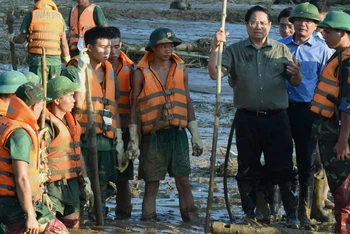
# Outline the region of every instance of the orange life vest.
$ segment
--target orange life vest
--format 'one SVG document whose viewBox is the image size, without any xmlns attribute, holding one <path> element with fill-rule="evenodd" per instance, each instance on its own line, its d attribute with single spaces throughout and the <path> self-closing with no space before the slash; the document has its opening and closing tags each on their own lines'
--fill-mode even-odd
<svg viewBox="0 0 350 234">
<path fill-rule="evenodd" d="M 335 105 L 326 98 L 327 94 L 331 94 L 335 96 L 335 97 L 339 97 L 340 88 L 339 85 L 340 84 L 339 77 L 341 71 L 338 71 L 338 56 L 332 56 L 327 62 L 324 67 L 323 71 L 321 72 L 321 76 L 311 102 L 311 108 L 310 106 L 311 111 L 324 117 L 329 118 L 333 116 L 335 109 Z M 342 62 L 346 59 L 350 58 L 350 48 L 342 52 L 341 56 Z"/>
<path fill-rule="evenodd" d="M 78 177 L 81 175 L 80 146 L 80 140 L 81 128 L 77 121 L 76 121 L 71 113 L 66 113 L 65 118 L 67 122 L 67 126 L 51 112 L 47 111 L 47 120 L 53 124 L 55 133 L 57 132 L 58 134 L 54 136 L 54 138 L 50 144 L 49 148 L 48 161 L 48 165 L 50 172 L 49 178 L 50 182 L 53 182 L 66 179 L 66 180 Z"/>
<path fill-rule="evenodd" d="M 10 158 L 9 150 L 6 146 L 6 143 L 13 132 L 17 129 L 23 128 L 29 135 L 32 141 L 32 148 L 30 152 L 30 162 L 28 170 L 28 177 L 30 181 L 33 199 L 35 201 L 41 200 L 42 190 L 42 179 L 39 173 L 39 146 L 36 119 L 33 113 L 24 102 L 15 96 L 13 96 L 10 103 L 8 110 L 5 116 L 0 119 L 0 142 L 2 146 L 0 148 L 0 196 L 16 196 L 16 186 L 13 172 L 12 161 Z"/>
<path fill-rule="evenodd" d="M 154 56 L 152 52 L 147 52 L 138 64 L 138 68 L 142 71 L 143 77 L 143 88 L 137 99 L 138 103 L 139 113 L 141 117 L 142 129 L 144 134 L 150 133 L 171 126 L 183 128 L 187 127 L 187 101 L 184 78 L 184 72 L 185 68 L 184 63 L 177 55 L 173 53 L 171 58 L 173 62 L 170 68 L 165 86 L 163 86 L 160 80 L 149 64 L 153 60 Z"/>
<path fill-rule="evenodd" d="M 0 97 L 0 116 L 4 116 L 6 114 L 8 106 Z"/>
<path fill-rule="evenodd" d="M 119 85 L 120 93 L 120 97 L 118 100 L 118 112 L 121 118 L 121 120 L 124 120 L 128 122 L 121 121 L 123 127 L 127 127 L 129 123 L 128 124 L 130 117 L 131 101 L 130 92 L 131 94 L 132 72 L 133 74 L 132 68 L 134 65 L 133 61 L 131 61 L 123 51 L 120 51 L 120 60 L 121 60 L 116 70 L 115 71 L 116 77 L 117 75 Z"/>
<path fill-rule="evenodd" d="M 53 1 L 49 0 L 40 0 L 34 5 L 34 9 L 32 13 L 32 19 L 28 29 L 28 52 L 34 54 L 42 54 L 42 48 L 45 48 L 46 55 L 61 55 L 61 50 L 60 46 L 62 33 L 64 32 L 64 27 L 62 15 L 58 11 L 57 7 Z"/>
<path fill-rule="evenodd" d="M 89 29 L 97 26 L 94 20 L 93 15 L 94 10 L 96 6 L 96 4 L 90 4 L 89 6 L 84 9 L 84 10 L 79 17 L 78 8 L 78 6 L 73 7 L 70 14 L 69 26 L 70 30 L 69 47 L 70 51 L 72 51 L 77 50 L 77 44 L 80 37 L 83 41 L 85 32 Z"/>
<path fill-rule="evenodd" d="M 102 86 L 100 84 L 95 74 L 88 65 L 88 71 L 90 79 L 91 94 L 93 109 L 95 114 L 95 118 L 96 134 L 102 134 L 111 139 L 115 139 L 116 125 L 116 114 L 115 105 L 116 107 L 115 98 L 115 87 L 114 72 L 111 64 L 107 61 L 101 64 L 105 71 L 105 75 Z M 81 133 L 84 134 L 86 133 L 86 128 L 88 124 L 88 115 L 86 99 L 83 104 L 83 108 L 74 110 L 75 114 L 75 118 L 78 120 L 81 127 Z M 77 66 L 77 57 L 75 57 L 69 61 L 66 66 Z M 103 120 L 103 116 L 112 118 L 112 125 L 106 125 Z"/>
</svg>

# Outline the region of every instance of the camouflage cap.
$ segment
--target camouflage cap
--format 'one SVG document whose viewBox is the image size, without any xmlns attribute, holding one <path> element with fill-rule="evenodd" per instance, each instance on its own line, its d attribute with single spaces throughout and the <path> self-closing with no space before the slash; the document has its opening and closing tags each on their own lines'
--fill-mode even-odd
<svg viewBox="0 0 350 234">
<path fill-rule="evenodd" d="M 41 83 L 41 80 L 39 76 L 32 72 L 29 71 L 27 72 L 22 73 L 24 74 L 28 81 L 29 82 L 37 83 Z"/>
<path fill-rule="evenodd" d="M 328 13 L 323 21 L 318 24 L 318 27 L 323 28 L 329 28 L 338 29 L 346 31 L 350 31 L 350 15 L 342 11 L 332 11 Z"/>
<path fill-rule="evenodd" d="M 19 98 L 29 106 L 36 104 L 42 101 L 50 101 L 51 99 L 44 96 L 44 91 L 43 87 L 39 84 L 34 83 L 32 82 L 28 82 L 18 87 L 18 88 L 15 93 L 18 98 Z"/>
<path fill-rule="evenodd" d="M 157 28 L 151 33 L 148 45 L 145 48 L 146 51 L 152 51 L 151 48 L 152 46 L 160 44 L 169 43 L 174 43 L 174 46 L 177 46 L 181 44 L 183 42 L 178 38 L 177 38 L 172 30 L 168 28 Z"/>
<path fill-rule="evenodd" d="M 54 99 L 60 98 L 70 93 L 74 92 L 78 89 L 79 85 L 77 83 L 73 82 L 68 78 L 65 76 L 59 76 L 55 78 L 48 81 L 47 87 L 48 93 L 47 91 L 47 96 L 52 99 L 51 101 L 56 100 Z"/>
</svg>

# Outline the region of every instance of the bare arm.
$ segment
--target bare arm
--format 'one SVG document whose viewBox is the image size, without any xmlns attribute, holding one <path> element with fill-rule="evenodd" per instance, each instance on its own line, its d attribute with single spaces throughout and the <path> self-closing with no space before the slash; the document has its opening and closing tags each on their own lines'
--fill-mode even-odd
<svg viewBox="0 0 350 234">
<path fill-rule="evenodd" d="M 220 43 L 226 41 L 226 38 L 229 34 L 225 32 L 221 27 L 216 33 L 213 41 L 211 47 L 212 48 L 210 54 L 208 65 L 208 71 L 211 78 L 211 79 L 216 80 L 218 75 L 217 72 L 217 64 L 219 48 Z M 221 74 L 221 78 L 223 76 L 222 72 Z"/>
<path fill-rule="evenodd" d="M 28 163 L 24 161 L 16 160 L 12 160 L 12 165 L 14 173 L 15 180 L 16 186 L 16 192 L 19 200 L 24 211 L 26 215 L 26 226 L 27 230 L 25 231 L 31 231 L 31 233 L 38 233 L 39 231 L 39 225 L 36 219 L 36 214 L 33 206 L 32 197 L 32 192 L 30 183 L 29 178 L 28 167 Z"/>
<path fill-rule="evenodd" d="M 186 95 L 187 101 L 187 108 L 188 122 L 190 122 L 196 120 L 193 105 L 190 96 L 190 94 L 188 86 L 188 73 L 186 69 L 184 72 L 184 82 Z"/>
<path fill-rule="evenodd" d="M 137 108 L 137 98 L 140 94 L 142 90 L 143 84 L 143 76 L 141 70 L 137 69 L 134 73 L 133 75 L 132 86 L 132 97 L 131 116 L 130 124 L 137 124 L 137 112 L 136 114 Z"/>
<path fill-rule="evenodd" d="M 13 42 L 17 44 L 22 44 L 26 41 L 27 37 L 27 34 L 23 33 L 21 33 L 13 38 Z"/>
<path fill-rule="evenodd" d="M 81 152 L 79 156 L 80 156 L 81 168 L 82 172 L 82 176 L 84 177 L 88 177 L 86 167 L 85 161 L 83 156 Z"/>
<path fill-rule="evenodd" d="M 61 46 L 61 52 L 63 57 L 66 57 L 70 55 L 69 52 L 69 47 L 68 45 L 66 32 L 63 32 L 62 34 L 60 48 Z"/>
<path fill-rule="evenodd" d="M 348 139 L 350 131 L 350 115 L 344 112 L 341 112 L 341 125 L 340 134 L 337 142 L 334 148 L 334 150 L 337 155 L 337 159 L 340 160 L 348 160 L 348 155 L 350 154 L 348 142 Z"/>
</svg>

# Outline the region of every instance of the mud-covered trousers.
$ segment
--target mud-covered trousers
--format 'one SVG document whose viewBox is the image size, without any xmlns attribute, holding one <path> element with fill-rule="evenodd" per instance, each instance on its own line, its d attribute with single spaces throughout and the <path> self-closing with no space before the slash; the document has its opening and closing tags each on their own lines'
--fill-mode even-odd
<svg viewBox="0 0 350 234">
<path fill-rule="evenodd" d="M 236 141 L 238 153 L 238 173 L 236 178 L 241 197 L 243 209 L 247 217 L 253 215 L 256 204 L 256 191 L 258 184 L 267 184 L 267 182 L 282 185 L 286 183 L 296 183 L 296 174 L 293 170 L 293 164 L 292 155 L 293 149 L 290 125 L 286 110 L 278 110 L 263 112 L 250 111 L 238 109 L 235 116 L 236 136 Z M 263 152 L 265 164 L 263 167 L 260 161 Z"/>
<path fill-rule="evenodd" d="M 335 209 L 335 216 L 337 223 L 335 232 L 344 234 L 346 233 L 350 233 L 350 160 L 348 159 L 344 161 L 337 160 L 337 156 L 333 149 L 337 142 L 340 128 L 338 120 L 334 118 L 330 119 L 327 119 L 319 117 L 314 124 L 314 128 L 317 133 L 320 155 L 327 177 L 330 189 L 334 199 Z"/>
</svg>

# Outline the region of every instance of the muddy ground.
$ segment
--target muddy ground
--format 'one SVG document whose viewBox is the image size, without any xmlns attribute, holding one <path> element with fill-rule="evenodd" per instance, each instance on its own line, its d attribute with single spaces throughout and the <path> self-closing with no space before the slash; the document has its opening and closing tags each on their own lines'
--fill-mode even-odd
<svg viewBox="0 0 350 234">
<path fill-rule="evenodd" d="M 106 16 L 109 25 L 120 27 L 126 51 L 139 51 L 132 58 L 137 62 L 151 32 L 157 27 L 170 27 L 175 33 L 180 38 L 186 43 L 192 43 L 197 40 L 210 40 L 220 24 L 222 1 L 208 0 L 202 0 L 192 1 L 192 10 L 187 11 L 169 10 L 170 0 L 102 0 L 94 2 L 100 5 Z M 190 177 L 193 194 L 201 215 L 204 217 L 207 201 L 209 179 L 210 175 L 209 170 L 212 145 L 216 84 L 210 79 L 205 66 L 207 61 L 208 47 L 196 53 L 189 51 L 178 51 L 185 59 L 190 76 L 189 85 L 205 150 L 201 157 L 191 157 L 192 173 Z M 114 209 L 115 205 L 114 197 L 110 198 L 107 203 L 110 209 L 104 228 L 94 227 L 94 223 L 86 218 L 87 223 L 83 224 L 84 231 L 72 231 L 72 233 L 114 233 L 118 232 L 143 233 L 204 233 L 203 224 L 198 226 L 182 223 L 178 207 L 178 197 L 176 187 L 173 179 L 168 177 L 161 183 L 157 201 L 157 211 L 159 222 L 155 223 L 140 222 L 144 183 L 136 179 L 138 162 L 135 160 L 135 180 L 129 182 L 133 192 L 132 204 L 133 210 L 131 221 L 115 221 Z M 229 86 L 225 77 L 222 81 L 220 128 L 218 138 L 217 166 L 224 161 L 224 157 L 218 148 L 226 148 L 227 140 L 234 114 L 234 109 L 232 103 L 232 90 Z M 231 33 L 227 43 L 235 42 L 246 36 L 245 27 L 242 23 L 246 9 L 250 7 L 256 0 L 240 1 L 228 1 L 227 20 L 226 29 Z M 14 27 L 18 31 L 23 17 L 32 7 L 32 0 L 0 0 L 2 7 L 0 17 L 4 23 L 6 10 L 14 10 L 16 16 Z M 229 217 L 225 208 L 222 178 L 217 176 L 215 180 L 214 197 L 212 209 L 211 220 L 216 221 L 229 222 Z M 11 70 L 8 42 L 3 37 L 6 27 L 3 23 L 0 29 L 0 70 Z M 243 215 L 240 206 L 240 201 L 236 183 L 233 178 L 228 178 L 232 209 L 235 216 L 239 218 Z M 24 45 L 16 45 L 17 59 L 20 65 L 19 70 L 27 70 L 26 59 L 26 51 Z M 70 8 L 75 1 L 67 0 L 56 0 L 57 5 L 66 19 Z M 276 5 L 271 7 L 274 19 L 278 13 L 286 5 Z M 270 33 L 272 38 L 278 38 L 277 26 L 273 26 Z M 270 7 L 269 1 L 260 1 Z M 233 141 L 232 151 L 237 152 Z"/>
</svg>

